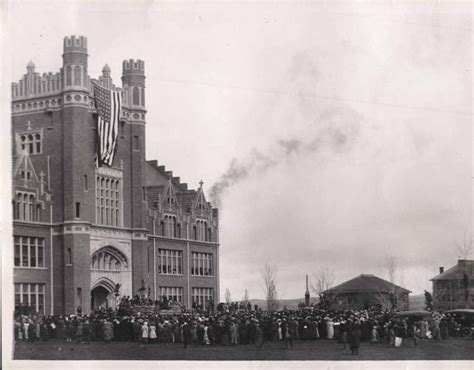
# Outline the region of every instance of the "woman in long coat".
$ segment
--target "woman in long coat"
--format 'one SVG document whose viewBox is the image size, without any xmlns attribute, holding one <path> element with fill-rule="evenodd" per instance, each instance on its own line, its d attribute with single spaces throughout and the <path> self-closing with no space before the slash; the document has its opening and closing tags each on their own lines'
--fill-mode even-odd
<svg viewBox="0 0 474 370">
<path fill-rule="evenodd" d="M 156 331 L 156 327 L 154 322 L 153 321 L 150 325 L 149 330 L 149 334 L 150 342 L 155 344 L 157 336 Z"/>
<path fill-rule="evenodd" d="M 231 337 L 231 345 L 237 345 L 238 343 L 238 327 L 235 322 L 232 322 L 230 329 Z"/>
<path fill-rule="evenodd" d="M 106 321 L 103 325 L 103 337 L 105 342 L 108 343 L 112 340 L 114 336 L 113 329 L 113 325 L 110 321 Z"/>
<path fill-rule="evenodd" d="M 148 322 L 145 322 L 141 328 L 142 336 L 142 340 L 145 344 L 146 343 L 148 342 L 149 332 Z"/>
<path fill-rule="evenodd" d="M 326 323 L 327 329 L 327 339 L 333 339 L 334 337 L 334 323 L 332 319 L 330 318 L 329 319 Z"/>
</svg>

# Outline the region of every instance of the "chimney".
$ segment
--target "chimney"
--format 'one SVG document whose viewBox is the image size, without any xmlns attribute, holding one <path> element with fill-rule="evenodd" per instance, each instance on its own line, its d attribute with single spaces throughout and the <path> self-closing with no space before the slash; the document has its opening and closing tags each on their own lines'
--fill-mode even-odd
<svg viewBox="0 0 474 370">
<path fill-rule="evenodd" d="M 466 259 L 459 259 L 458 262 L 458 266 L 464 267 L 465 265 L 466 267 Z"/>
<path fill-rule="evenodd" d="M 439 274 L 445 273 L 444 272 L 444 267 L 440 266 L 442 267 L 439 267 Z"/>
</svg>

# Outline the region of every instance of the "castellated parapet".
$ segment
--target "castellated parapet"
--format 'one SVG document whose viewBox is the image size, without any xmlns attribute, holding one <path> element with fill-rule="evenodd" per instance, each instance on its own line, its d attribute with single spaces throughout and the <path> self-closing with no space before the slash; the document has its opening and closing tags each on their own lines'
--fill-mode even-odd
<svg viewBox="0 0 474 370">
<path fill-rule="evenodd" d="M 41 74 L 35 71 L 35 64 L 31 61 L 26 65 L 27 73 L 17 82 L 13 82 L 11 86 L 12 100 L 12 110 L 14 114 L 27 114 L 33 111 L 59 109 L 65 104 L 74 104 L 89 105 L 90 109 L 94 110 L 94 105 L 91 78 L 88 74 L 88 41 L 86 37 L 73 35 L 64 37 L 63 42 L 63 64 L 60 71 Z M 124 112 L 122 117 L 126 119 L 134 119 L 144 123 L 145 117 L 145 64 L 143 60 L 135 59 L 128 59 L 123 61 L 122 80 L 123 88 L 116 87 L 113 83 L 110 73 L 110 67 L 105 64 L 102 75 L 95 81 L 108 89 L 122 90 L 122 97 Z M 135 111 L 132 115 L 130 111 Z"/>
<path fill-rule="evenodd" d="M 145 110 L 145 63 L 141 60 L 129 59 L 131 60 L 124 60 L 122 64 L 123 67 L 122 72 L 122 82 L 124 94 L 123 93 L 124 101 L 124 105 L 129 106 L 131 110 L 138 110 L 144 112 Z"/>
</svg>

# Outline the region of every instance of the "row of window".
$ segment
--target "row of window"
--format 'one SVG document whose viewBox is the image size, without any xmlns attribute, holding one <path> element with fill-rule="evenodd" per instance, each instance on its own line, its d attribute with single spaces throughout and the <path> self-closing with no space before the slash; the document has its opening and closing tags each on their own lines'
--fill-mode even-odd
<svg viewBox="0 0 474 370">
<path fill-rule="evenodd" d="M 209 253 L 192 252 L 192 256 L 191 275 L 198 276 L 213 276 L 213 255 Z"/>
<path fill-rule="evenodd" d="M 14 236 L 14 267 L 44 267 L 44 238 L 30 237 L 24 237 Z"/>
<path fill-rule="evenodd" d="M 40 221 L 41 213 L 41 205 L 36 203 L 35 193 L 25 192 L 17 192 L 15 199 L 13 213 L 14 213 L 13 217 L 17 220 L 28 221 Z"/>
<path fill-rule="evenodd" d="M 182 236 L 181 224 L 177 220 L 176 215 L 165 215 L 164 220 L 160 222 L 161 232 L 161 236 L 169 237 L 174 238 L 181 238 Z M 197 220 L 196 224 L 193 228 L 193 236 L 194 240 L 203 241 L 211 241 L 211 229 L 208 225 L 207 221 L 203 220 Z"/>
<path fill-rule="evenodd" d="M 87 85 L 86 80 L 87 82 L 87 75 L 88 74 L 84 73 L 84 81 L 82 81 L 82 68 L 79 66 L 75 66 L 73 71 L 72 66 L 67 66 L 66 69 L 66 86 L 68 86 L 72 85 L 72 81 L 74 80 L 74 85 L 80 85 L 85 86 Z"/>
<path fill-rule="evenodd" d="M 20 306 L 26 306 L 31 307 L 36 313 L 44 314 L 45 300 L 45 284 L 29 283 L 14 283 L 15 309 L 19 310 Z M 206 308 L 209 302 L 214 300 L 213 289 L 211 288 L 192 288 L 192 300 L 193 304 L 201 305 Z M 166 297 L 167 300 L 171 302 L 176 302 L 180 304 L 184 304 L 183 295 L 183 287 L 159 287 L 159 299 L 162 300 Z"/>
<path fill-rule="evenodd" d="M 96 223 L 101 225 L 116 226 L 120 226 L 121 224 L 120 220 L 121 214 L 121 194 L 120 183 L 118 179 L 114 179 L 101 176 L 97 176 L 96 181 Z"/>
<path fill-rule="evenodd" d="M 177 223 L 177 221 L 176 216 L 172 215 L 165 215 L 163 221 L 161 221 L 161 232 L 162 236 L 172 237 L 175 238 L 180 238 L 181 236 L 181 224 Z"/>
<path fill-rule="evenodd" d="M 158 263 L 158 274 L 165 274 L 178 275 L 183 274 L 182 257 L 182 252 L 176 250 L 158 249 L 158 253 L 157 257 Z"/>
<path fill-rule="evenodd" d="M 201 305 L 206 308 L 210 301 L 214 300 L 213 292 L 213 288 L 192 288 L 192 300 L 193 304 Z M 183 304 L 183 287 L 159 287 L 159 299 L 162 300 L 166 297 L 167 300 L 177 302 Z"/>
<path fill-rule="evenodd" d="M 204 241 L 211 241 L 211 228 L 208 228 L 208 224 L 207 221 L 203 220 L 198 220 L 197 219 L 196 224 L 193 228 L 194 234 L 194 238 L 195 240 Z"/>
<path fill-rule="evenodd" d="M 21 306 L 27 306 L 31 307 L 34 311 L 44 315 L 45 297 L 45 284 L 25 283 L 14 283 L 15 307 L 18 311 Z"/>
<path fill-rule="evenodd" d="M 158 253 L 157 257 L 158 263 L 158 274 L 180 275 L 183 274 L 183 251 L 163 249 L 158 249 Z M 191 276 L 213 276 L 214 272 L 213 269 L 213 255 L 209 253 L 192 252 Z"/>
<path fill-rule="evenodd" d="M 44 238 L 14 236 L 14 267 L 44 267 Z M 158 249 L 157 259 L 158 261 L 158 274 L 179 275 L 183 275 L 183 254 L 180 250 Z M 213 255 L 209 253 L 192 252 L 191 276 L 213 276 Z M 128 266 L 122 266 L 123 262 L 116 258 L 106 253 L 101 254 L 93 257 L 92 261 L 91 268 L 96 269 L 111 269 L 119 270 Z M 68 247 L 68 262 L 72 264 L 71 251 Z"/>
<path fill-rule="evenodd" d="M 19 142 L 21 150 L 26 150 L 28 154 L 33 155 L 42 153 L 42 136 L 40 132 L 35 132 L 37 133 L 21 134 L 19 136 Z"/>
</svg>

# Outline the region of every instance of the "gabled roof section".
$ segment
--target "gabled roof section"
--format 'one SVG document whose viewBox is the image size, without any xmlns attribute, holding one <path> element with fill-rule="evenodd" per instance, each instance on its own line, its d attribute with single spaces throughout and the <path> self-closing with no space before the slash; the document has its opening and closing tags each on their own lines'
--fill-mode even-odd
<svg viewBox="0 0 474 370">
<path fill-rule="evenodd" d="M 200 186 L 197 191 L 196 194 L 195 198 L 193 202 L 193 207 L 199 210 L 208 210 L 209 206 L 206 200 L 205 195 L 203 189 L 203 184 L 202 179 L 199 184 Z"/>
<path fill-rule="evenodd" d="M 187 191 L 177 193 L 177 196 L 180 201 L 181 204 L 186 212 L 190 212 L 193 206 L 194 201 L 196 197 L 196 191 L 194 190 L 185 190 Z"/>
<path fill-rule="evenodd" d="M 163 186 L 150 186 L 146 188 L 146 199 L 148 203 L 151 208 L 158 208 L 159 203 L 165 187 Z"/>
<path fill-rule="evenodd" d="M 362 274 L 356 277 L 336 286 L 329 289 L 323 292 L 323 294 L 330 293 L 352 293 L 375 292 L 390 292 L 394 290 L 400 290 L 403 292 L 410 293 L 411 291 L 397 285 L 391 283 L 374 275 L 368 274 Z"/>
<path fill-rule="evenodd" d="M 172 183 L 172 178 L 170 177 L 167 185 L 164 186 L 163 193 L 163 203 L 164 205 L 168 205 L 170 207 L 178 207 L 179 205 L 179 201 L 176 192 Z"/>
<path fill-rule="evenodd" d="M 158 165 L 158 160 L 152 160 L 150 161 L 146 161 L 145 174 L 145 186 L 152 186 L 167 185 L 170 179 L 177 192 L 183 191 L 187 191 L 187 183 L 180 183 L 180 177 L 173 177 L 173 171 L 168 171 L 164 165 Z"/>
<path fill-rule="evenodd" d="M 31 159 L 26 150 L 24 150 L 19 152 L 17 156 L 13 157 L 15 162 L 13 168 L 13 179 L 19 181 L 31 182 L 35 183 L 39 185 L 40 181 L 37 174 Z"/>
<path fill-rule="evenodd" d="M 440 274 L 432 278 L 431 281 L 444 280 L 462 280 L 464 277 L 464 273 L 467 273 L 469 279 L 474 279 L 474 260 L 458 260 L 458 264 L 454 266 Z"/>
</svg>

